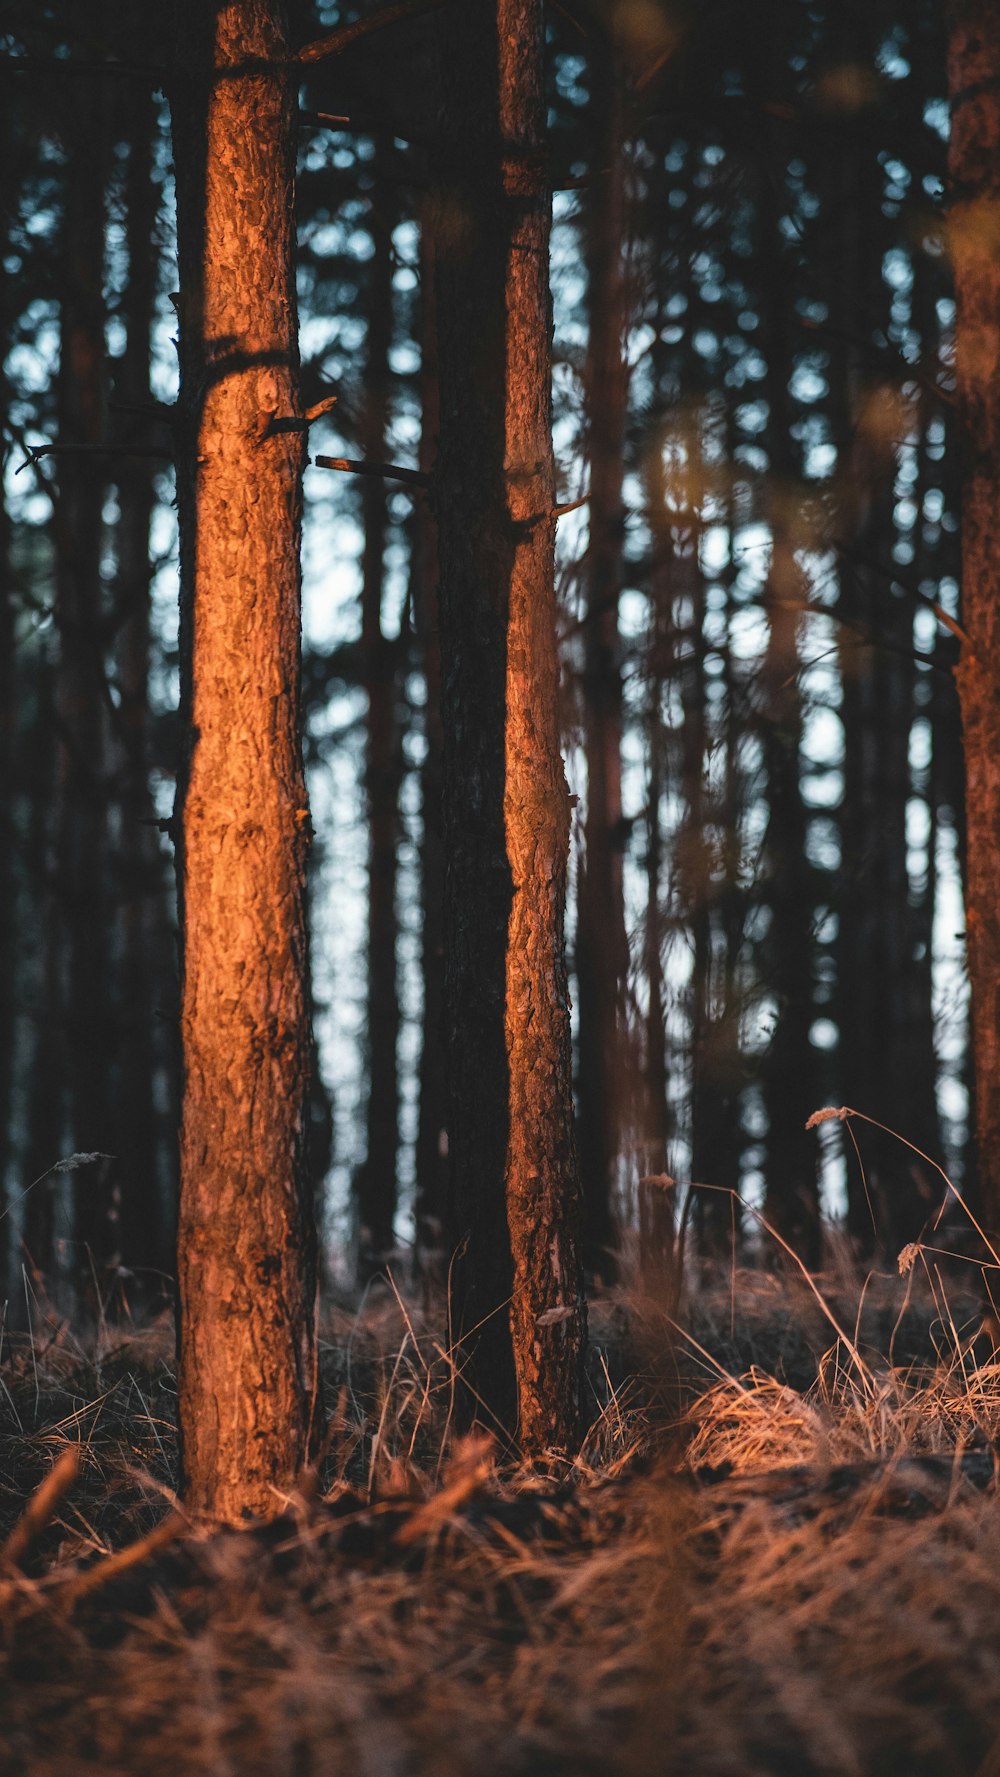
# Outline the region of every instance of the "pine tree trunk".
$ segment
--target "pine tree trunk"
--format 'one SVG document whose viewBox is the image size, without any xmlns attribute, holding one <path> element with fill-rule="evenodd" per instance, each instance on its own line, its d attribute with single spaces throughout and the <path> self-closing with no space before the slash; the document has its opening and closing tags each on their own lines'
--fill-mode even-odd
<svg viewBox="0 0 1000 1777">
<path fill-rule="evenodd" d="M 447 843 L 446 928 L 455 1214 L 467 1240 L 456 1280 L 458 1323 L 470 1343 L 473 1384 L 491 1412 L 511 1424 L 515 1407 L 521 1444 L 530 1452 L 573 1445 L 577 1429 L 585 1329 L 578 1245 L 579 1194 L 573 1141 L 568 998 L 563 939 L 570 806 L 559 750 L 559 677 L 555 630 L 548 256 L 551 204 L 544 168 L 543 33 L 540 0 L 500 0 L 456 10 L 444 71 L 446 115 L 441 241 L 438 274 L 441 422 L 438 486 L 445 739 L 444 786 Z"/>
<path fill-rule="evenodd" d="M 59 662 L 56 696 L 57 736 L 57 901 L 62 932 L 61 973 L 72 1145 L 76 1151 L 114 1153 L 110 1084 L 114 1037 L 110 998 L 108 860 L 108 743 L 104 646 L 106 615 L 101 569 L 106 466 L 101 458 L 83 454 L 59 458 L 56 537 Z M 59 445 L 86 451 L 102 441 L 105 430 L 105 316 L 104 289 L 106 134 L 105 97 L 101 81 L 78 82 L 67 99 L 65 133 L 68 155 L 57 393 Z M 102 1161 L 74 1175 L 74 1264 L 85 1294 L 116 1254 L 118 1229 L 109 1169 Z"/>
<path fill-rule="evenodd" d="M 622 583 L 625 530 L 623 487 L 628 370 L 625 354 L 625 178 L 619 76 L 612 58 L 605 64 L 595 57 L 592 104 L 596 177 L 591 190 L 584 246 L 588 272 L 588 341 L 585 371 L 589 476 L 589 542 L 584 565 L 585 598 L 583 694 L 587 788 L 584 855 L 578 886 L 576 965 L 579 1002 L 579 1059 L 578 1082 L 580 1159 L 584 1206 L 584 1259 L 588 1271 L 608 1279 L 613 1276 L 615 1236 L 612 1188 L 625 1137 L 629 1077 L 625 998 L 630 958 L 624 916 L 621 781 L 622 684 L 619 657 L 618 606 Z"/>
<path fill-rule="evenodd" d="M 763 749 L 767 782 L 768 822 L 765 849 L 770 924 L 765 944 L 766 984 L 775 1001 L 774 1025 L 762 1067 L 762 1084 L 767 1113 L 765 1209 L 769 1219 L 807 1264 L 816 1265 L 821 1257 L 816 1143 L 804 1125 L 815 1105 L 814 1068 L 810 1031 L 813 1013 L 813 892 L 801 782 L 802 714 L 799 639 L 800 609 L 806 590 L 796 551 L 794 505 L 798 498 L 788 348 L 790 333 L 789 266 L 780 249 L 779 210 L 769 186 L 762 200 L 762 249 L 773 271 L 764 289 L 767 384 L 771 555 L 765 592 L 768 611 L 768 640 L 762 670 L 764 713 Z"/>
<path fill-rule="evenodd" d="M 158 1063 L 154 1001 L 164 960 L 164 873 L 149 784 L 150 531 L 156 495 L 149 461 L 124 458 L 116 467 L 120 512 L 115 532 L 117 555 L 116 592 L 124 619 L 118 631 L 117 662 L 121 698 L 118 720 L 121 831 L 118 849 L 118 1112 L 116 1137 L 121 1195 L 121 1247 L 124 1263 L 148 1290 L 155 1272 L 170 1271 L 173 1260 L 165 1236 L 167 1221 L 158 1185 L 158 1126 L 153 1083 Z M 129 96 L 129 158 L 125 192 L 128 276 L 123 305 L 127 346 L 117 365 L 116 392 L 132 436 L 143 437 L 152 403 L 149 370 L 158 260 L 155 229 L 160 193 L 152 175 L 157 113 L 150 95 L 142 88 Z"/>
<path fill-rule="evenodd" d="M 359 1223 L 358 1270 L 362 1285 L 384 1268 L 393 1250 L 399 1129 L 398 1043 L 400 1018 L 397 978 L 397 847 L 399 832 L 400 755 L 396 709 L 398 645 L 382 629 L 388 511 L 387 487 L 382 477 L 362 477 L 362 650 L 364 679 L 368 702 L 365 751 L 365 781 L 368 820 L 367 1057 L 368 1092 L 366 1157 L 356 1182 Z M 362 457 L 375 461 L 384 460 L 390 412 L 390 355 L 393 331 L 393 253 L 390 217 L 382 212 L 387 187 L 379 175 L 382 151 L 376 154 L 372 260 L 368 296 L 364 404 L 360 434 Z"/>
<path fill-rule="evenodd" d="M 949 68 L 952 119 L 949 164 L 953 192 L 949 232 L 956 291 L 956 370 L 959 411 L 965 457 L 962 508 L 962 621 L 966 635 L 957 672 L 965 746 L 967 845 L 966 915 L 976 1090 L 976 1138 L 981 1197 L 988 1228 L 1000 1231 L 1000 906 L 997 883 L 997 849 L 1000 842 L 1000 535 L 996 518 L 1000 489 L 1000 253 L 997 246 L 997 217 L 1000 212 L 1000 10 L 989 0 L 952 0 Z"/>
<path fill-rule="evenodd" d="M 14 931 L 16 892 L 14 848 L 15 834 L 15 803 L 20 803 L 15 777 L 17 742 L 15 652 L 15 589 L 12 555 L 12 530 L 6 498 L 0 497 L 0 1004 L 0 1230 L 0 1289 L 5 1300 L 9 1292 L 10 1219 L 7 1214 L 8 1174 L 13 1145 L 13 1087 L 18 968 Z M 5 433 L 11 392 L 4 367 L 11 334 L 10 299 L 6 288 L 0 291 L 0 433 Z M 5 249 L 9 238 L 9 202 L 0 197 L 0 241 Z M 0 139 L 8 149 L 8 131 L 4 129 Z"/>
<path fill-rule="evenodd" d="M 437 529 L 428 500 L 414 503 L 411 570 L 412 602 L 425 688 L 425 753 L 421 773 L 421 843 L 420 852 L 422 1015 L 416 1167 L 416 1235 L 418 1264 L 427 1265 L 431 1254 L 443 1251 L 447 1217 L 448 1144 L 447 1074 L 445 1060 L 443 903 L 445 878 L 442 791 L 441 659 L 439 630 Z M 421 370 L 421 469 L 430 472 L 439 430 L 438 374 L 436 340 L 435 261 L 434 219 L 427 209 L 421 228 Z"/>
<path fill-rule="evenodd" d="M 299 546 L 303 436 L 286 425 L 298 412 L 293 193 L 295 104 L 283 9 L 275 0 L 227 0 L 216 10 L 188 0 L 179 18 L 185 65 L 177 71 L 174 118 L 180 264 L 182 695 L 190 746 L 179 784 L 176 824 L 183 942 L 179 1384 L 184 1494 L 191 1507 L 230 1520 L 276 1512 L 308 1454 L 314 1380 L 314 1236 L 303 1169 L 308 1050 L 304 880 L 308 820 L 301 754 Z"/>
<path fill-rule="evenodd" d="M 36 932 L 32 974 L 34 1041 L 28 1072 L 26 1149 L 22 1189 L 30 1189 L 23 1206 L 23 1244 L 26 1266 L 39 1292 L 44 1278 L 52 1285 L 56 1266 L 55 1237 L 56 1177 L 44 1177 L 66 1150 L 66 1070 L 60 982 L 60 938 L 54 857 L 56 790 L 55 714 L 53 704 L 55 672 L 41 648 L 34 659 L 34 719 L 20 739 L 19 756 L 30 811 L 26 844 L 26 887 L 34 912 Z"/>
</svg>

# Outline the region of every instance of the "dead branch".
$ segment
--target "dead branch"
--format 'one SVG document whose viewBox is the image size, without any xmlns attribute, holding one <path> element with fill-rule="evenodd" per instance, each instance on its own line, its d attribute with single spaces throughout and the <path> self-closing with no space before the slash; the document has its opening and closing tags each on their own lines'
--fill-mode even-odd
<svg viewBox="0 0 1000 1777">
<path fill-rule="evenodd" d="M 79 1446 L 70 1443 L 62 1451 L 47 1474 L 35 1489 L 11 1532 L 0 1549 L 0 1565 L 20 1567 L 30 1549 L 52 1520 L 73 1485 L 79 1471 L 80 1461 Z"/>
<path fill-rule="evenodd" d="M 361 39 L 397 23 L 418 16 L 450 2 L 450 0 L 395 0 L 395 3 L 387 5 L 363 18 L 340 27 L 334 32 L 304 45 L 297 53 L 296 59 L 301 63 L 310 64 L 339 54 Z"/>
</svg>

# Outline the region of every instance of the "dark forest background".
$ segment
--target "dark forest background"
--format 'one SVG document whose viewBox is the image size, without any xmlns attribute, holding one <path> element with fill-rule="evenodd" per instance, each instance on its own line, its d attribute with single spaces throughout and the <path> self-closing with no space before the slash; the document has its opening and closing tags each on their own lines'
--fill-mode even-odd
<svg viewBox="0 0 1000 1777">
<path fill-rule="evenodd" d="M 730 1191 L 755 1204 L 811 1264 L 823 1258 L 819 1219 L 844 1226 L 859 1253 L 893 1258 L 939 1199 L 929 1163 L 885 1134 L 805 1121 L 821 1104 L 848 1104 L 900 1132 L 974 1198 L 962 919 L 962 757 L 953 669 L 958 647 L 957 468 L 951 441 L 953 312 L 943 219 L 948 118 L 942 9 L 926 0 L 718 2 L 554 0 L 549 13 L 556 441 L 561 477 L 560 576 L 566 764 L 575 795 L 570 941 L 580 1148 L 590 1274 L 611 1280 L 623 1251 L 660 1252 L 681 1226 L 708 1251 L 754 1229 Z M 0 534 L 0 1161 L 3 1294 L 153 1295 L 172 1271 L 178 1071 L 176 952 L 170 825 L 177 751 L 176 558 L 171 466 L 177 288 L 166 84 L 174 48 L 169 7 L 6 3 L 0 118 L 4 492 Z M 441 1003 L 440 735 L 432 471 L 435 451 L 434 254 L 449 219 L 434 190 L 438 71 L 449 42 L 447 5 L 424 11 L 303 72 L 298 196 L 304 401 L 337 400 L 310 435 L 310 455 L 417 471 L 415 480 L 311 467 L 306 480 L 304 673 L 312 816 L 312 969 L 317 1055 L 310 1155 L 332 1273 L 367 1280 L 386 1264 L 439 1274 L 448 1158 Z M 367 9 L 298 4 L 294 34 L 304 43 Z"/>
</svg>

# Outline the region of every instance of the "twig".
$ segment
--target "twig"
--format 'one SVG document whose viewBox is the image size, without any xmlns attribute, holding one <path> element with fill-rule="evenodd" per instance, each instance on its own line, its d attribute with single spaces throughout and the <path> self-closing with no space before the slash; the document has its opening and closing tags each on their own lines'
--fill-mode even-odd
<svg viewBox="0 0 1000 1777">
<path fill-rule="evenodd" d="M 72 1610 L 76 1604 L 122 1574 L 142 1564 L 147 1558 L 177 1539 L 189 1528 L 187 1519 L 181 1512 L 171 1512 L 163 1521 L 144 1537 L 120 1551 L 97 1563 L 67 1583 L 58 1593 L 59 1600 L 67 1610 Z"/>
<path fill-rule="evenodd" d="M 330 128 L 340 131 L 351 126 L 352 120 L 348 115 L 304 110 L 300 109 L 298 115 L 299 125 L 311 127 Z"/>
<path fill-rule="evenodd" d="M 591 496 L 589 489 L 585 494 L 575 500 L 555 505 L 551 510 L 553 517 L 558 518 L 580 509 L 589 503 Z"/>
<path fill-rule="evenodd" d="M 174 452 L 161 447 L 132 445 L 47 444 L 39 446 L 26 446 L 28 454 L 15 473 L 20 474 L 24 468 L 35 465 L 44 456 L 66 456 L 131 457 L 173 461 Z"/>
<path fill-rule="evenodd" d="M 430 486 L 431 477 L 428 473 L 393 464 L 366 460 L 344 459 L 317 455 L 315 462 L 317 467 L 337 471 L 398 480 L 406 484 L 426 488 Z"/>
<path fill-rule="evenodd" d="M 80 1463 L 79 1445 L 72 1443 L 65 1447 L 47 1474 L 33 1492 L 15 1525 L 0 1549 L 0 1564 L 7 1566 L 21 1566 L 26 1555 L 55 1515 L 78 1475 Z"/>
<path fill-rule="evenodd" d="M 939 602 L 893 570 L 867 555 L 855 545 L 833 538 L 830 543 L 837 554 L 845 560 L 879 574 L 893 585 L 897 585 L 908 595 L 932 611 L 940 623 L 951 632 L 962 645 L 969 645 L 969 637 L 962 625 L 944 609 Z"/>
<path fill-rule="evenodd" d="M 302 63 L 310 64 L 338 54 L 365 37 L 397 23 L 433 10 L 451 0 L 396 0 L 396 3 L 387 5 L 363 18 L 340 27 L 334 32 L 306 44 L 297 53 L 296 59 Z"/>
</svg>

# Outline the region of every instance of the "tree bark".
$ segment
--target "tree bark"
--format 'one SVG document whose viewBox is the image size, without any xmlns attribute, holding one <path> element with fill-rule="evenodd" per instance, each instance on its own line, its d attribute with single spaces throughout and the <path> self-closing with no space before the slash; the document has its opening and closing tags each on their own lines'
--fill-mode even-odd
<svg viewBox="0 0 1000 1777">
<path fill-rule="evenodd" d="M 191 1507 L 230 1520 L 277 1511 L 308 1454 L 314 1389 L 314 1233 L 306 1188 L 303 1150 L 309 1045 L 304 884 L 308 821 L 300 737 L 300 532 L 303 432 L 272 427 L 298 414 L 293 192 L 295 99 L 283 7 L 274 0 L 226 0 L 212 9 L 184 0 L 179 19 L 184 65 L 177 73 L 174 114 L 180 263 L 182 694 L 189 746 L 179 782 L 176 820 L 183 945 L 179 1267 L 179 1394 L 184 1494 Z"/>
<path fill-rule="evenodd" d="M 967 845 L 966 917 L 976 1088 L 976 1138 L 981 1197 L 988 1229 L 1000 1230 L 1000 918 L 996 866 L 1000 835 L 1000 537 L 995 520 L 1000 492 L 1000 255 L 996 243 L 1000 210 L 1000 11 L 988 0 L 953 0 L 950 10 L 949 84 L 952 108 L 949 168 L 953 192 L 949 231 L 956 295 L 956 383 L 965 460 L 962 499 L 962 622 L 967 637 L 956 669 L 965 745 Z"/>
<path fill-rule="evenodd" d="M 540 0 L 482 0 L 456 12 L 444 67 L 445 117 L 438 280 L 441 416 L 438 498 L 445 740 L 446 946 L 455 1221 L 466 1242 L 456 1278 L 456 1308 L 472 1366 L 471 1382 L 491 1413 L 510 1425 L 515 1414 L 522 1447 L 531 1453 L 572 1446 L 577 1433 L 585 1329 L 578 1240 L 579 1192 L 573 1140 L 568 998 L 563 937 L 570 804 L 560 755 L 555 617 L 548 260 L 551 200 L 544 169 L 543 33 Z"/>
</svg>

